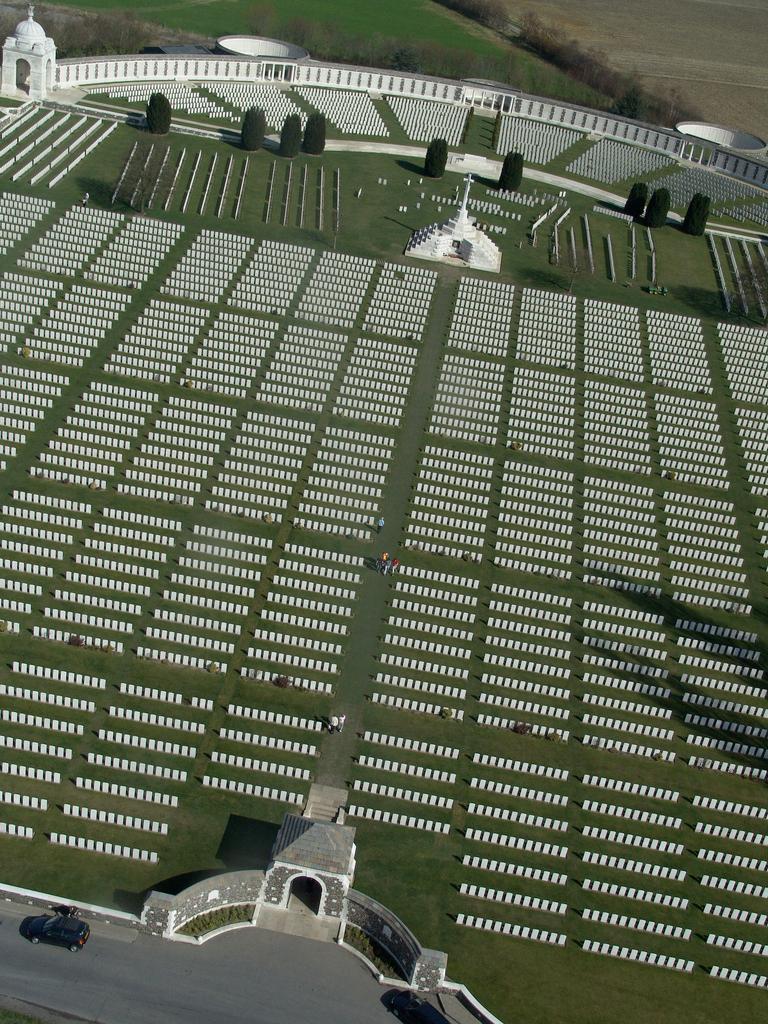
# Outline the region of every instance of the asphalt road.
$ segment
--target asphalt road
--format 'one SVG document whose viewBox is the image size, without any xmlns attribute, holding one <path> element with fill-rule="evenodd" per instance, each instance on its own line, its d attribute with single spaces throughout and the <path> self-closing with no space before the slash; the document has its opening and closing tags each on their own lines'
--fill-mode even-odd
<svg viewBox="0 0 768 1024">
<path fill-rule="evenodd" d="M 48 945 L 30 945 L 18 932 L 25 913 L 14 906 L 0 907 L 0 993 L 28 1003 L 103 1024 L 300 1024 L 311 1022 L 342 1024 L 393 1024 L 381 1001 L 385 992 L 361 962 L 333 943 L 323 943 L 255 928 L 235 931 L 198 946 L 160 940 L 112 926 L 95 924 L 87 947 L 79 953 Z"/>
</svg>

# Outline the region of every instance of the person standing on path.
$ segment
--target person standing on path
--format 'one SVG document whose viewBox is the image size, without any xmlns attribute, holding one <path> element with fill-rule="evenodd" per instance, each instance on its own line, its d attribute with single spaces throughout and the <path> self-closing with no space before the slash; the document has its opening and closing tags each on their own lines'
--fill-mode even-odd
<svg viewBox="0 0 768 1024">
<path fill-rule="evenodd" d="M 376 526 L 377 524 L 377 532 L 380 533 L 383 528 L 385 524 L 385 520 L 382 515 L 377 521 Z"/>
<path fill-rule="evenodd" d="M 338 719 L 337 731 L 340 733 L 342 732 L 346 721 L 346 714 L 342 714 Z"/>
<path fill-rule="evenodd" d="M 335 731 L 340 731 L 339 721 L 338 716 L 334 715 L 330 718 L 329 729 L 329 733 L 333 733 Z"/>
</svg>

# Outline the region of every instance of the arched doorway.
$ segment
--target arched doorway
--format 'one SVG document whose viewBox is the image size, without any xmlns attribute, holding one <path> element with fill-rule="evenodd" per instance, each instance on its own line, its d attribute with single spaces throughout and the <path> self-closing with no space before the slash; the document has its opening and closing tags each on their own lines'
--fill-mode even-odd
<svg viewBox="0 0 768 1024">
<path fill-rule="evenodd" d="M 293 878 L 290 885 L 287 908 L 298 913 L 317 915 L 320 913 L 323 891 L 321 884 L 316 879 L 301 875 Z"/>
<path fill-rule="evenodd" d="M 30 78 L 31 68 L 30 63 L 26 60 L 21 58 L 16 61 L 16 87 L 21 91 L 29 93 L 30 89 Z"/>
</svg>

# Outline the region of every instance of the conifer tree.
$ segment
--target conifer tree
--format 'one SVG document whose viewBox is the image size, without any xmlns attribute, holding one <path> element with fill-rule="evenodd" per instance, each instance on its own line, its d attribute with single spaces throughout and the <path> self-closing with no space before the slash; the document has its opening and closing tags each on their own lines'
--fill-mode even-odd
<svg viewBox="0 0 768 1024">
<path fill-rule="evenodd" d="M 648 185 L 644 182 L 637 182 L 632 185 L 624 207 L 624 212 L 638 220 L 644 213 L 648 199 Z"/>
<path fill-rule="evenodd" d="M 279 155 L 284 157 L 293 158 L 300 152 L 302 134 L 300 116 L 297 114 L 289 114 L 285 118 L 281 132 L 279 148 Z"/>
<path fill-rule="evenodd" d="M 645 214 L 645 222 L 648 227 L 653 228 L 665 226 L 671 202 L 669 191 L 665 188 L 659 188 L 653 192 L 648 203 Z"/>
<path fill-rule="evenodd" d="M 313 155 L 319 155 L 324 152 L 326 141 L 326 118 L 324 114 L 317 112 L 313 112 L 308 116 L 304 132 L 302 149 L 307 153 Z"/>
<path fill-rule="evenodd" d="M 506 154 L 503 162 L 498 184 L 498 189 L 502 191 L 509 192 L 515 191 L 519 188 L 522 181 L 524 161 L 521 153 L 516 152 Z"/>
<path fill-rule="evenodd" d="M 442 139 L 433 139 L 429 144 L 426 152 L 424 172 L 427 177 L 439 178 L 443 176 L 446 168 L 448 153 L 448 148 L 446 140 Z"/>
<path fill-rule="evenodd" d="M 266 118 L 265 113 L 261 108 L 251 107 L 244 114 L 241 131 L 241 147 L 247 151 L 256 151 L 262 147 L 266 131 Z"/>
<path fill-rule="evenodd" d="M 146 111 L 146 119 L 147 127 L 150 133 L 155 134 L 163 135 L 169 132 L 171 124 L 171 107 L 167 98 L 161 93 L 153 93 L 148 100 Z"/>
<path fill-rule="evenodd" d="M 710 210 L 711 201 L 709 196 L 699 193 L 695 193 L 691 198 L 682 226 L 682 230 L 687 233 L 694 236 L 700 236 L 704 234 Z"/>
</svg>

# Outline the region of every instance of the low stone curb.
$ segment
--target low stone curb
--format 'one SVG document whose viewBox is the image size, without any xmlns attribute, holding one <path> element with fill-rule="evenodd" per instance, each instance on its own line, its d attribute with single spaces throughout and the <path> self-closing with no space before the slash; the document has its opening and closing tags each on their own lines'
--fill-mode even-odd
<svg viewBox="0 0 768 1024">
<path fill-rule="evenodd" d="M 358 959 L 366 966 L 377 982 L 383 985 L 389 985 L 406 989 L 412 988 L 408 983 L 400 979 L 395 979 L 389 978 L 382 974 L 368 958 L 362 952 L 338 938 L 335 943 Z"/>
<path fill-rule="evenodd" d="M 220 936 L 227 932 L 247 928 L 251 928 L 256 926 L 252 920 L 233 922 L 198 936 L 189 936 L 178 933 L 174 933 L 168 936 L 171 941 L 184 942 L 196 945 L 202 945 L 210 939 Z"/>
</svg>

